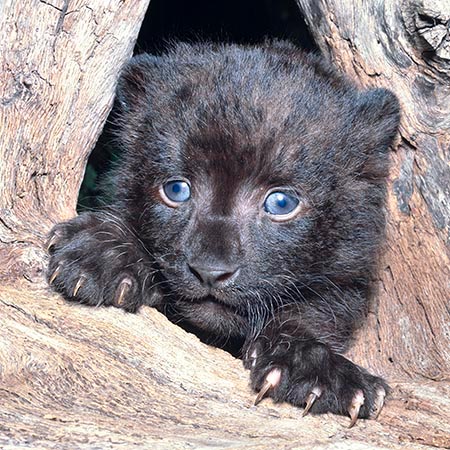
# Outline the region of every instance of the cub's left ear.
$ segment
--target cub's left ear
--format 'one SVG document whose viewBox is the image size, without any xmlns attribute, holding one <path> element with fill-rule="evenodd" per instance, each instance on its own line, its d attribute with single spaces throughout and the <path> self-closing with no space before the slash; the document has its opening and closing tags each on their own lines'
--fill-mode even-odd
<svg viewBox="0 0 450 450">
<path fill-rule="evenodd" d="M 371 143 L 377 147 L 379 151 L 383 150 L 386 151 L 388 146 L 391 144 L 398 131 L 400 119 L 400 107 L 399 102 L 395 94 L 388 90 L 380 88 L 367 91 L 360 94 L 355 113 L 355 117 L 356 121 L 362 121 L 362 127 L 366 127 L 367 133 L 364 133 Z"/>
<path fill-rule="evenodd" d="M 373 89 L 360 94 L 357 100 L 353 113 L 353 121 L 352 146 L 357 153 L 356 157 L 360 162 L 360 175 L 375 178 L 387 176 L 388 166 L 388 149 L 397 134 L 400 120 L 400 107 L 399 102 L 395 94 L 386 89 Z"/>
</svg>

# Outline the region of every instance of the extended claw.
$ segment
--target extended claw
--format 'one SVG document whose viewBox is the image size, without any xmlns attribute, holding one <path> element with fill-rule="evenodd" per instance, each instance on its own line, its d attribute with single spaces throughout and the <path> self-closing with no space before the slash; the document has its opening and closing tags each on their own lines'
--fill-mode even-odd
<svg viewBox="0 0 450 450">
<path fill-rule="evenodd" d="M 52 274 L 49 280 L 49 284 L 52 284 L 56 278 L 59 274 L 60 274 L 62 265 L 58 265 Z"/>
<path fill-rule="evenodd" d="M 313 388 L 311 392 L 308 396 L 306 401 L 306 405 L 304 410 L 302 414 L 302 417 L 306 416 L 314 403 L 321 395 L 322 393 L 322 389 L 317 386 Z"/>
<path fill-rule="evenodd" d="M 118 306 L 122 306 L 124 302 L 125 295 L 128 293 L 131 288 L 132 284 L 132 281 L 128 278 L 124 278 L 121 282 L 118 289 L 118 294 L 115 303 Z"/>
<path fill-rule="evenodd" d="M 255 399 L 254 404 L 255 406 L 259 404 L 264 397 L 267 392 L 273 387 L 271 383 L 270 382 L 266 380 L 263 386 L 258 394 Z"/>
<path fill-rule="evenodd" d="M 264 384 L 260 391 L 255 399 L 254 404 L 255 406 L 259 404 L 269 390 L 273 388 L 280 382 L 281 376 L 281 370 L 278 368 L 276 368 L 271 370 L 267 376 Z"/>
<path fill-rule="evenodd" d="M 57 243 L 58 239 L 58 235 L 55 233 L 50 237 L 46 243 L 46 249 L 48 253 L 52 247 Z"/>
<path fill-rule="evenodd" d="M 386 396 L 386 392 L 384 388 L 380 387 L 377 391 L 377 395 L 375 401 L 375 408 L 373 418 L 377 419 L 384 405 L 384 401 Z"/>
<path fill-rule="evenodd" d="M 77 294 L 79 290 L 86 280 L 86 277 L 82 275 L 78 280 L 73 291 L 72 297 L 73 296 L 74 298 Z"/>
<path fill-rule="evenodd" d="M 358 390 L 353 398 L 353 399 L 348 411 L 350 415 L 351 419 L 350 423 L 349 428 L 353 427 L 357 421 L 359 413 L 361 407 L 364 403 L 365 399 L 362 390 Z"/>
</svg>

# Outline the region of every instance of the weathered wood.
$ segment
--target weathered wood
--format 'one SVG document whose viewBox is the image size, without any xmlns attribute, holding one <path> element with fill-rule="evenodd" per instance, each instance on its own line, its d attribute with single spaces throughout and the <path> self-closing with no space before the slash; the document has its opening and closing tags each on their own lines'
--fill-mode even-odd
<svg viewBox="0 0 450 450">
<path fill-rule="evenodd" d="M 450 398 L 450 385 L 443 383 L 426 384 L 408 381 L 394 383 L 395 391 L 378 421 L 360 421 L 354 429 L 348 429 L 349 418 L 328 415 L 321 417 L 301 417 L 301 411 L 288 405 L 275 405 L 268 399 L 256 407 L 252 406 L 254 395 L 248 387 L 248 375 L 240 362 L 224 352 L 204 345 L 194 336 L 183 331 L 154 310 L 145 306 L 137 316 L 115 309 L 95 309 L 65 303 L 57 296 L 41 290 L 0 288 L 0 312 L 2 331 L 0 351 L 1 384 L 0 389 L 0 448 L 19 446 L 45 449 L 58 448 L 142 448 L 181 449 L 214 447 L 223 448 L 337 448 L 360 449 L 364 448 L 421 449 L 425 446 L 440 447 L 450 446 L 450 411 L 445 399 Z"/>
<path fill-rule="evenodd" d="M 226 353 L 204 345 L 148 307 L 135 316 L 112 308 L 94 309 L 66 303 L 46 289 L 42 274 L 46 261 L 42 240 L 53 223 L 75 215 L 75 204 L 85 162 L 110 109 L 117 74 L 131 50 L 149 0 L 46 0 L 23 2 L 4 0 L 0 5 L 0 365 L 0 448 L 13 448 L 204 448 L 210 446 L 222 448 L 399 448 L 450 447 L 450 387 L 445 381 L 449 377 L 448 256 L 445 246 L 448 230 L 448 170 L 444 158 L 449 145 L 449 107 L 448 38 L 441 29 L 449 24 L 443 2 L 424 8 L 397 6 L 393 0 L 384 2 L 366 1 L 364 8 L 353 6 L 360 2 L 298 0 L 321 49 L 362 85 L 390 86 L 399 94 L 404 108 L 400 146 L 393 154 L 387 251 L 380 270 L 378 302 L 353 352 L 353 359 L 389 378 L 395 389 L 378 421 L 361 421 L 355 429 L 347 430 L 348 419 L 331 415 L 301 418 L 299 410 L 286 405 L 273 405 L 269 399 L 255 408 L 243 365 Z"/>
<path fill-rule="evenodd" d="M 0 249 L 0 280 L 25 277 L 31 281 L 41 281 L 44 257 L 40 249 L 42 241 L 52 224 L 74 216 L 77 197 L 88 155 L 100 132 L 112 105 L 116 79 L 123 64 L 130 56 L 149 0 L 87 0 L 38 0 L 23 2 L 3 0 L 0 5 L 0 193 L 0 241 L 4 244 Z"/>
</svg>

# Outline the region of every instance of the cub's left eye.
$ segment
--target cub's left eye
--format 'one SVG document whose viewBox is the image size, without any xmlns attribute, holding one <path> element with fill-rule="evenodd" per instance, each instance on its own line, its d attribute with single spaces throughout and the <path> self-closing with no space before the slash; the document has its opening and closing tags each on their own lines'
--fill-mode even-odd
<svg viewBox="0 0 450 450">
<path fill-rule="evenodd" d="M 300 200 L 292 193 L 288 193 L 281 191 L 271 191 L 266 197 L 264 204 L 264 210 L 270 215 L 273 220 L 287 220 L 293 217 L 296 213 L 300 204 Z"/>
<path fill-rule="evenodd" d="M 187 181 L 183 180 L 170 180 L 164 184 L 160 190 L 162 197 L 166 204 L 173 207 L 179 206 L 179 204 L 185 202 L 189 200 L 191 196 L 191 189 L 190 185 Z"/>
</svg>

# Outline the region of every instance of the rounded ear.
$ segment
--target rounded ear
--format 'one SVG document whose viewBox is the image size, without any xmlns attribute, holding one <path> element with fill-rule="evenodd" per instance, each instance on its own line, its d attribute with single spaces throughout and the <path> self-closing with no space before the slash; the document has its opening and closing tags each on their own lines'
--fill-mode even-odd
<svg viewBox="0 0 450 450">
<path fill-rule="evenodd" d="M 359 97 L 355 113 L 355 122 L 361 122 L 361 128 L 365 128 L 366 132 L 362 132 L 367 140 L 368 146 L 367 150 L 375 149 L 379 151 L 386 151 L 393 141 L 398 131 L 400 119 L 400 107 L 399 102 L 395 94 L 387 89 L 379 88 L 363 92 Z"/>
<path fill-rule="evenodd" d="M 353 159 L 356 164 L 356 173 L 364 178 L 373 180 L 387 178 L 389 171 L 389 162 L 388 149 L 393 142 L 398 130 L 400 119 L 400 108 L 398 100 L 394 93 L 386 89 L 374 89 L 359 94 L 353 109 L 351 124 L 351 138 Z"/>
<path fill-rule="evenodd" d="M 116 90 L 116 105 L 123 111 L 130 111 L 133 107 L 142 103 L 145 98 L 148 89 L 152 80 L 152 74 L 159 61 L 158 57 L 146 54 L 142 54 L 132 58 L 124 67 L 119 78 Z"/>
</svg>

